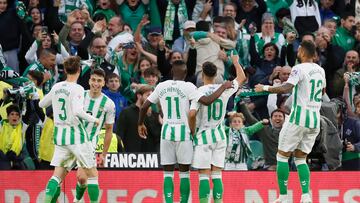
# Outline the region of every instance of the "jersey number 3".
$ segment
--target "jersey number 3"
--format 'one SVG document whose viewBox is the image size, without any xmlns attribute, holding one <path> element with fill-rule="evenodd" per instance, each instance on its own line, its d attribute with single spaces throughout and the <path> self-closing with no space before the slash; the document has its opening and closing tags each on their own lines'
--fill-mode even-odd
<svg viewBox="0 0 360 203">
<path fill-rule="evenodd" d="M 60 110 L 64 112 L 61 114 L 59 114 L 59 116 L 60 120 L 64 121 L 68 118 L 67 117 L 65 106 L 65 99 L 61 98 L 58 99 L 59 103 L 63 103 L 61 104 L 61 108 Z"/>
</svg>

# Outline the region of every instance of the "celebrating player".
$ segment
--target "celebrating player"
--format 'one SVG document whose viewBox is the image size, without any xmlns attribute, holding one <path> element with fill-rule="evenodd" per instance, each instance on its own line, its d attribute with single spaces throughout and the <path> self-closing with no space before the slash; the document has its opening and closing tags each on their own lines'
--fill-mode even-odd
<svg viewBox="0 0 360 203">
<path fill-rule="evenodd" d="M 296 165 L 300 180 L 302 190 L 301 203 L 311 203 L 312 201 L 309 191 L 310 173 L 306 160 L 306 156 L 310 153 L 315 142 L 315 140 L 320 131 L 320 110 L 322 102 L 322 96 L 326 87 L 325 72 L 322 68 L 313 62 L 316 55 L 316 50 L 315 45 L 311 42 L 303 41 L 298 51 L 298 57 L 302 63 L 293 67 L 289 79 L 283 85 L 276 87 L 258 84 L 255 88 L 256 92 L 267 91 L 273 93 L 289 93 L 293 89 L 292 96 L 293 102 L 289 121 L 286 120 L 279 136 L 279 141 L 277 157 L 277 171 L 278 183 L 280 191 L 280 197 L 274 202 L 279 203 L 284 203 L 288 202 L 287 195 L 287 185 L 289 173 L 288 159 L 294 151 Z"/>
<path fill-rule="evenodd" d="M 196 101 L 192 101 L 189 116 L 189 124 L 192 135 L 194 135 L 194 142 L 195 146 L 192 167 L 199 169 L 199 177 L 200 181 L 199 186 L 199 195 L 200 203 L 207 203 L 209 200 L 210 189 L 209 178 L 210 172 L 213 183 L 213 197 L 215 203 L 222 202 L 223 191 L 223 187 L 221 175 L 221 171 L 224 167 L 226 146 L 227 145 L 223 122 L 226 112 L 226 107 L 229 99 L 238 89 L 240 84 L 241 86 L 246 79 L 246 77 L 238 61 L 239 59 L 238 55 L 232 55 L 232 60 L 235 67 L 237 76 L 235 80 L 232 81 L 232 88 L 225 90 L 218 99 L 215 100 L 211 105 L 207 106 L 202 105 Z M 204 62 L 202 69 L 202 78 L 205 84 L 197 90 L 206 95 L 210 95 L 220 87 L 220 84 L 215 84 L 215 80 L 217 73 L 217 68 L 212 62 Z M 195 126 L 197 130 L 195 133 Z"/>
<path fill-rule="evenodd" d="M 102 88 L 105 84 L 105 72 L 101 69 L 95 69 L 91 72 L 89 82 L 90 90 L 85 91 L 85 101 L 84 106 L 87 113 L 94 116 L 101 121 L 101 125 L 96 125 L 92 123 L 87 122 L 83 123 L 86 130 L 93 145 L 93 148 L 96 149 L 98 138 L 99 133 L 103 126 L 105 126 L 105 133 L 104 146 L 102 154 L 100 154 L 100 165 L 102 165 L 105 157 L 110 145 L 112 137 L 112 132 L 115 116 L 115 106 L 114 102 L 102 93 Z M 88 178 L 86 173 L 81 164 L 78 165 L 77 176 L 76 194 L 74 202 L 79 202 L 83 196 L 84 193 L 87 187 L 87 183 L 91 185 L 91 182 L 87 182 Z M 95 149 L 93 154 L 95 160 Z M 96 165 L 93 166 L 96 167 Z"/>
<path fill-rule="evenodd" d="M 84 96 L 84 90 L 80 85 L 76 84 L 78 78 L 80 74 L 80 57 L 70 57 L 64 61 L 64 66 L 67 77 L 66 81 L 60 82 L 54 85 L 49 93 L 40 101 L 39 105 L 42 109 L 52 105 L 54 121 L 54 139 L 55 149 L 51 164 L 51 165 L 55 167 L 53 175 L 48 182 L 46 189 L 45 203 L 55 202 L 60 193 L 60 187 L 59 185 L 66 175 L 67 171 L 71 169 L 76 161 L 84 170 L 88 178 L 89 177 L 88 181 L 89 194 L 91 202 L 98 202 L 99 191 L 97 170 L 95 166 L 94 149 L 87 133 L 81 119 L 85 120 L 96 125 L 99 125 L 99 119 L 89 115 L 83 110 Z"/>
<path fill-rule="evenodd" d="M 198 101 L 204 105 L 208 105 L 218 98 L 224 90 L 231 87 L 232 82 L 226 82 L 216 91 L 211 96 L 204 96 L 192 83 L 184 82 L 187 72 L 187 68 L 185 62 L 180 60 L 174 62 L 172 65 L 172 70 L 173 80 L 168 80 L 157 85 L 153 93 L 148 98 L 143 105 L 140 110 L 138 126 L 139 135 L 143 138 L 146 139 L 147 130 L 144 124 L 144 117 L 151 103 L 157 104 L 160 100 L 161 107 L 163 114 L 163 124 L 161 134 L 160 152 L 161 162 L 164 168 L 164 188 L 165 201 L 168 203 L 173 203 L 173 195 L 174 189 L 173 180 L 175 163 L 178 163 L 180 172 L 180 202 L 184 203 L 188 201 L 190 191 L 189 168 L 192 160 L 193 152 L 193 147 L 190 135 L 190 131 L 188 123 L 188 119 L 189 105 L 190 101 Z"/>
</svg>

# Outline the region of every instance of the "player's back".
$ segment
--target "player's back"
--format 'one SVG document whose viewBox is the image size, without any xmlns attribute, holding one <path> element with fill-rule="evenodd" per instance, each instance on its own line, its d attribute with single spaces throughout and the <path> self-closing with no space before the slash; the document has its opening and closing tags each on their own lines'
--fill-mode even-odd
<svg viewBox="0 0 360 203">
<path fill-rule="evenodd" d="M 296 75 L 296 78 L 298 78 L 298 82 L 294 87 L 292 95 L 293 97 L 293 103 L 290 118 L 290 122 L 295 124 L 301 126 L 309 128 L 315 128 L 319 127 L 320 121 L 320 111 L 322 100 L 322 91 L 326 86 L 325 72 L 323 68 L 318 65 L 314 63 L 303 63 L 297 65 L 293 68 L 292 75 Z"/>
<path fill-rule="evenodd" d="M 83 102 L 83 98 L 78 95 L 83 95 L 84 89 L 79 85 L 75 83 L 71 82 L 64 81 L 58 83 L 53 86 L 52 90 L 52 103 L 54 122 L 55 126 L 54 129 L 54 138 L 55 144 L 62 145 L 75 144 L 79 144 L 88 141 L 88 137 L 83 125 L 79 118 L 74 114 L 74 108 L 80 108 L 84 105 L 75 106 L 77 101 Z"/>
<path fill-rule="evenodd" d="M 191 83 L 177 80 L 168 80 L 157 85 L 154 91 L 147 99 L 153 103 L 160 102 L 163 114 L 163 118 L 162 139 L 165 139 L 173 141 L 179 141 L 190 140 L 190 130 L 188 124 L 188 115 L 190 103 L 190 100 L 198 100 L 202 95 L 197 90 L 196 86 Z"/>
</svg>

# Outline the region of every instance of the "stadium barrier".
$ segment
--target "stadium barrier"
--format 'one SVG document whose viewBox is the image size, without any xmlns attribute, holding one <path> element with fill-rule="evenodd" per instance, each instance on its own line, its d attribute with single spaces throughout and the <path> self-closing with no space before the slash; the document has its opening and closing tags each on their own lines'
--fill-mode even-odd
<svg viewBox="0 0 360 203">
<path fill-rule="evenodd" d="M 162 187 L 163 173 L 158 170 L 154 171 L 144 170 L 131 171 L 113 170 L 101 170 L 99 173 L 99 181 L 101 189 L 101 203 L 158 203 L 162 202 Z M 277 193 L 276 176 L 275 172 L 225 171 L 223 175 L 225 193 L 224 194 L 224 203 L 267 203 L 275 200 Z M 314 203 L 360 203 L 360 172 L 340 172 L 311 172 L 311 186 Z M 0 171 L 0 203 L 43 203 L 45 190 L 44 190 L 48 180 L 52 175 L 52 171 Z M 67 203 L 72 202 L 75 193 L 76 179 L 76 172 L 72 171 L 66 178 L 62 186 L 62 192 L 58 202 Z M 289 194 L 293 200 L 289 202 L 299 203 L 301 190 L 299 184 L 297 172 L 291 172 L 289 182 Z M 198 176 L 195 170 L 191 174 L 191 189 L 192 193 L 189 202 L 197 202 L 198 192 Z M 176 171 L 175 176 L 175 202 L 179 202 L 179 185 L 178 174 Z M 89 202 L 88 196 L 85 193 L 85 202 Z"/>
</svg>

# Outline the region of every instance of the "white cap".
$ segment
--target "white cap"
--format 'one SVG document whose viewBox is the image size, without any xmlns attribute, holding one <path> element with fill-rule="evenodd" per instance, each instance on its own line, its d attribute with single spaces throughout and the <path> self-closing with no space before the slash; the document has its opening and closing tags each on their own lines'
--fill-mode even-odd
<svg viewBox="0 0 360 203">
<path fill-rule="evenodd" d="M 183 29 L 196 28 L 196 23 L 193 21 L 189 21 L 189 20 L 185 22 L 183 28 Z"/>
</svg>

